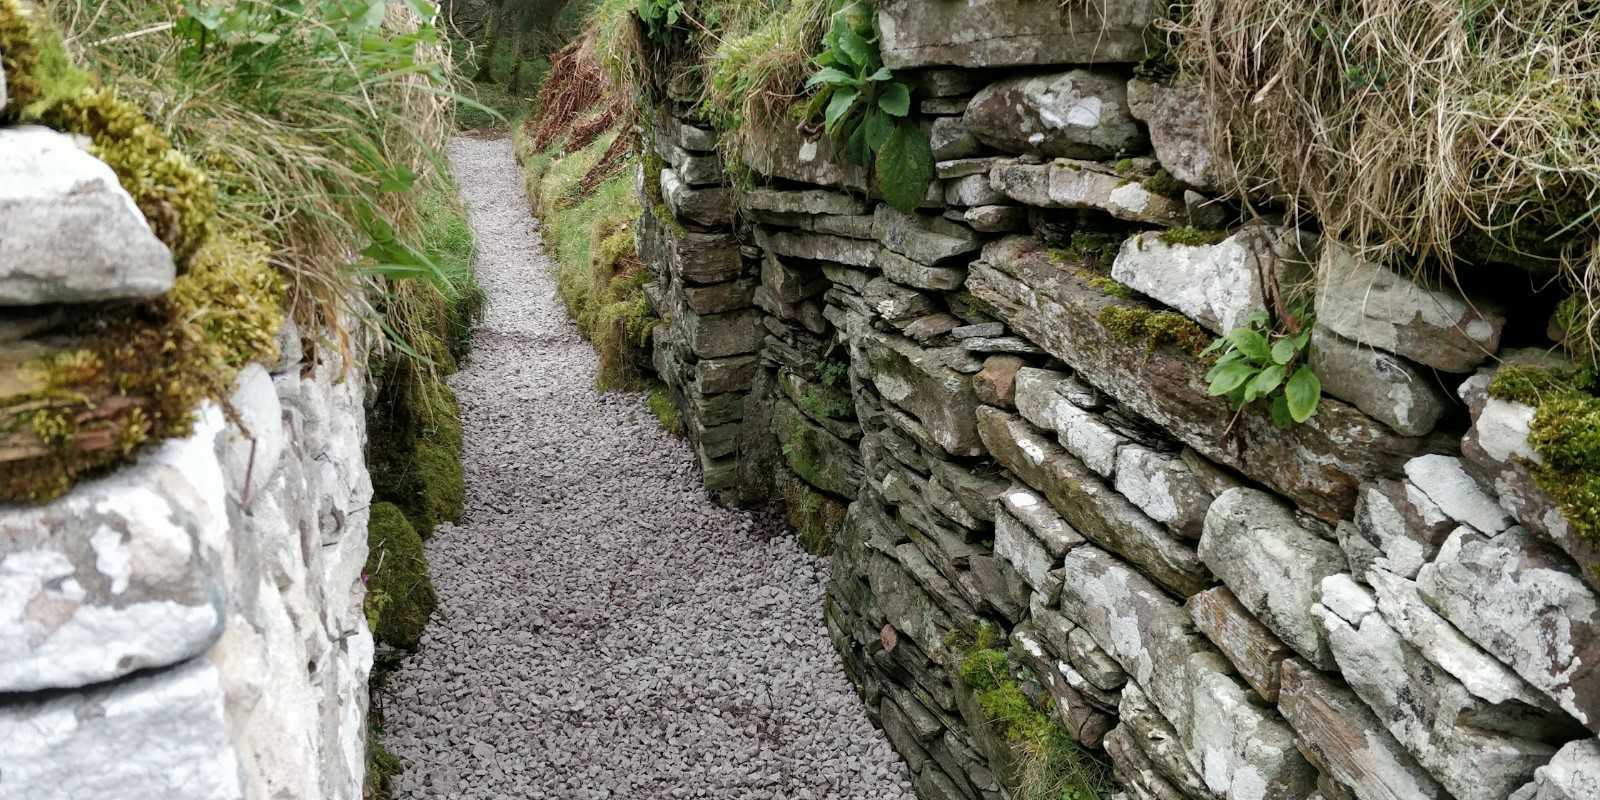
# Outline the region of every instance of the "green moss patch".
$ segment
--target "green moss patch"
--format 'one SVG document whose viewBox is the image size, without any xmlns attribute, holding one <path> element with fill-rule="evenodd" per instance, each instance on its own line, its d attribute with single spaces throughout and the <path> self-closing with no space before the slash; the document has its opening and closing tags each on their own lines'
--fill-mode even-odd
<svg viewBox="0 0 1600 800">
<path fill-rule="evenodd" d="M 831 553 L 836 535 L 841 528 L 848 508 L 846 504 L 833 497 L 812 488 L 803 482 L 790 476 L 782 481 L 781 491 L 786 521 L 796 534 L 797 540 L 804 550 L 813 555 L 824 556 Z"/>
<path fill-rule="evenodd" d="M 647 398 L 647 406 L 657 418 L 663 429 L 674 436 L 682 436 L 684 432 L 680 414 L 668 388 L 664 385 L 659 384 L 650 391 Z"/>
<path fill-rule="evenodd" d="M 1593 393 L 1600 381 L 1587 369 L 1552 369 L 1522 365 L 1507 365 L 1498 369 L 1487 390 L 1492 397 L 1533 406 L 1536 412 L 1530 426 L 1529 441 L 1543 463 L 1528 465 L 1538 487 L 1552 498 L 1577 535 L 1590 543 L 1600 543 L 1600 398 Z M 1600 569 L 1600 565 L 1588 565 L 1592 569 Z"/>
<path fill-rule="evenodd" d="M 368 530 L 369 553 L 365 568 L 367 592 L 364 608 L 369 626 L 377 640 L 407 650 L 414 650 L 431 615 L 438 603 L 424 553 L 422 539 L 403 511 L 391 502 L 376 502 L 371 508 Z"/>
<path fill-rule="evenodd" d="M 1190 226 L 1183 226 L 1165 230 L 1157 237 L 1163 242 L 1170 245 L 1199 246 L 1206 246 L 1218 244 L 1227 238 L 1230 234 L 1225 230 L 1200 229 Z"/>
<path fill-rule="evenodd" d="M 1192 320 L 1176 312 L 1151 310 L 1134 306 L 1112 305 L 1104 308 L 1098 318 L 1101 325 L 1116 339 L 1130 343 L 1143 343 L 1149 352 L 1164 345 L 1171 345 L 1197 356 L 1210 345 L 1212 338 Z"/>
<path fill-rule="evenodd" d="M 1017 680 L 1018 671 L 1001 644 L 1001 635 L 992 626 L 982 625 L 968 642 L 951 642 L 963 654 L 957 666 L 958 678 L 973 693 L 987 723 L 999 729 L 1016 758 L 1010 775 L 1004 777 L 1016 800 L 1096 800 L 1109 794 L 1112 787 L 1108 767 L 1084 750 L 1027 695 Z"/>
</svg>

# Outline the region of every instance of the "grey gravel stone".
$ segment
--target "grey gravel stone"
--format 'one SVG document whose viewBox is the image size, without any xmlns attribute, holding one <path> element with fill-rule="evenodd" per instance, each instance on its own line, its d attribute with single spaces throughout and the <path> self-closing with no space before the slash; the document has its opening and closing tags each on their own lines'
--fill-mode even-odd
<svg viewBox="0 0 1600 800">
<path fill-rule="evenodd" d="M 663 798 L 753 797 L 912 798 L 904 765 L 870 723 L 835 654 L 818 610 L 826 581 L 826 562 L 807 555 L 760 517 L 715 506 L 707 499 L 687 446 L 663 433 L 638 394 L 598 394 L 592 387 L 597 357 L 567 319 L 554 290 L 553 266 L 536 241 L 508 141 L 454 141 L 450 150 L 461 185 L 477 188 L 467 202 L 480 245 L 479 276 L 493 301 L 465 368 L 452 379 L 462 405 L 469 498 L 463 521 L 438 530 L 426 545 L 441 608 L 416 652 L 393 674 L 383 694 L 386 745 L 410 765 L 396 783 L 397 798 Z"/>
</svg>

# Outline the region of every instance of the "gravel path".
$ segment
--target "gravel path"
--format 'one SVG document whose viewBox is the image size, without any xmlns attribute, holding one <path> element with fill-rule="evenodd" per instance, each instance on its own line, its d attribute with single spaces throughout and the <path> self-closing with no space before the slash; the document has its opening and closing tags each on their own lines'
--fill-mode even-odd
<svg viewBox="0 0 1600 800">
<path fill-rule="evenodd" d="M 391 677 L 383 697 L 387 746 L 410 765 L 395 783 L 399 798 L 785 798 L 912 798 L 902 763 L 867 720 L 828 640 L 820 612 L 827 562 L 807 556 L 754 515 L 715 507 L 706 499 L 686 445 L 662 432 L 638 395 L 595 393 L 596 356 L 570 323 L 556 296 L 551 264 L 538 241 L 508 140 L 456 139 L 449 151 L 479 242 L 478 274 L 492 301 L 465 368 L 453 378 L 464 417 L 468 507 L 460 525 L 442 527 L 426 545 L 442 606 L 418 649 Z"/>
</svg>

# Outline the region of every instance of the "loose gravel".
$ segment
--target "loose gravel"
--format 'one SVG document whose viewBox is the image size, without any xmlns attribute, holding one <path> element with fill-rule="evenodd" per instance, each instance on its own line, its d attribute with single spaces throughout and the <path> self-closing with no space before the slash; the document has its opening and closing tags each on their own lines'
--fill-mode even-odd
<svg viewBox="0 0 1600 800">
<path fill-rule="evenodd" d="M 868 720 L 831 647 L 820 613 L 827 568 L 757 515 L 716 507 L 706 498 L 686 444 L 665 434 L 638 395 L 595 392 L 596 356 L 570 323 L 556 296 L 552 265 L 539 243 L 508 140 L 456 139 L 448 148 L 479 243 L 478 275 L 492 300 L 465 368 L 451 379 L 463 409 L 468 506 L 461 524 L 440 528 L 426 545 L 441 607 L 414 654 L 391 676 L 382 697 L 386 745 L 409 765 L 394 787 L 399 798 L 785 798 L 913 798 L 903 763 Z"/>
</svg>

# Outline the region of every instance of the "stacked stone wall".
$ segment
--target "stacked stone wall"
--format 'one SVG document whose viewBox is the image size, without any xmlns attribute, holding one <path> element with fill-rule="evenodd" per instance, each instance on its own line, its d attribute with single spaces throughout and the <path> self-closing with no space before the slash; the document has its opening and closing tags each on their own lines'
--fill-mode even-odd
<svg viewBox="0 0 1600 800">
<path fill-rule="evenodd" d="M 365 463 L 364 366 L 344 358 L 338 340 L 313 333 L 317 355 L 303 351 L 301 332 L 287 322 L 278 334 L 277 361 L 239 369 L 225 403 L 204 402 L 189 436 L 129 449 L 128 463 L 95 474 L 46 504 L 0 505 L 0 798 L 359 798 L 365 771 L 367 687 L 374 649 L 362 608 L 371 485 Z M 44 439 L 43 415 L 61 396 L 28 394 L 37 364 L 91 364 L 41 361 L 41 354 L 73 351 L 62 321 L 94 319 L 100 303 L 155 298 L 174 289 L 175 261 L 110 169 L 78 138 L 40 127 L 0 127 L 0 347 L 9 417 Z M 10 487 L 39 454 L 10 437 L 14 449 L 0 457 L 0 481 Z M 84 399 L 71 412 L 90 422 L 117 414 L 125 397 Z M 92 448 L 120 445 L 95 439 L 71 444 Z M 155 371 L 163 364 L 119 365 Z"/>
<path fill-rule="evenodd" d="M 656 107 L 651 144 L 667 166 L 642 175 L 641 254 L 658 277 L 650 295 L 667 324 L 656 337 L 657 369 L 674 389 L 706 467 L 707 486 L 733 501 L 781 496 L 797 523 L 830 526 L 834 562 L 823 614 L 848 672 L 929 799 L 1016 797 L 1013 748 L 958 676 L 964 642 L 983 626 L 1002 631 L 1023 688 L 1077 744 L 1110 762 L 1120 794 L 1142 800 L 1417 798 L 1550 800 L 1600 796 L 1600 557 L 1537 487 L 1528 435 L 1534 409 L 1487 394 L 1496 369 L 1552 358 L 1527 280 L 1507 271 L 1500 290 L 1473 293 L 1419 284 L 1310 231 L 1244 214 L 1227 200 L 1206 133 L 1211 113 L 1197 89 L 1134 77 L 1157 6 L 1135 4 L 1102 21 L 1027 0 L 884 1 L 878 11 L 884 61 L 915 85 L 916 117 L 931 136 L 939 175 L 916 213 L 896 211 L 873 197 L 867 174 L 801 125 L 762 131 L 748 151 L 718 156 L 713 133 L 694 119 L 692 87 Z M 1310 356 L 1326 394 L 1311 420 L 1283 428 L 1263 409 L 1208 395 L 1204 346 L 1267 308 L 1263 284 L 1309 286 L 1319 314 Z"/>
</svg>

